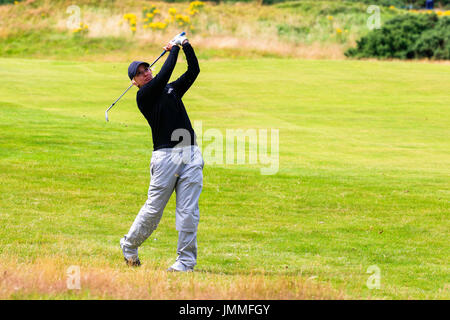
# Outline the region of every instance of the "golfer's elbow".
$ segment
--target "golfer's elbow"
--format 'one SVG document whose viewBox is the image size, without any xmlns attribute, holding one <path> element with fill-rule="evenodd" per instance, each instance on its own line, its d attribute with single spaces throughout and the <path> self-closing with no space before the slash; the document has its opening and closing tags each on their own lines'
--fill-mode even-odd
<svg viewBox="0 0 450 320">
<path fill-rule="evenodd" d="M 196 78 L 200 72 L 200 69 L 198 65 L 194 68 L 193 73 L 195 76 Z"/>
<path fill-rule="evenodd" d="M 197 63 L 193 63 L 195 64 L 190 65 L 188 69 L 190 70 L 188 70 L 190 74 L 196 77 L 200 72 L 199 64 Z"/>
<path fill-rule="evenodd" d="M 200 69 L 198 67 L 194 68 L 195 67 L 189 67 L 186 73 L 187 78 L 191 80 L 191 81 L 195 80 L 200 72 Z"/>
</svg>

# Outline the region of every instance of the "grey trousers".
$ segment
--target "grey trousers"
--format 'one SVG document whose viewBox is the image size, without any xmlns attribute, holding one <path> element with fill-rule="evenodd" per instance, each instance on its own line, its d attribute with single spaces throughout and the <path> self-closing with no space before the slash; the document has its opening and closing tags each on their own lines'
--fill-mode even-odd
<svg viewBox="0 0 450 320">
<path fill-rule="evenodd" d="M 148 198 L 135 219 L 128 233 L 122 238 L 120 242 L 125 258 L 130 259 L 138 259 L 138 248 L 152 233 L 158 226 L 165 207 L 174 190 L 176 194 L 176 229 L 179 233 L 177 251 L 177 263 L 181 263 L 188 268 L 192 268 L 196 265 L 197 255 L 197 229 L 199 221 L 199 209 L 198 202 L 203 184 L 203 173 L 204 161 L 198 146 L 184 146 L 186 147 L 160 149 L 153 152 L 150 167 L 151 182 L 148 191 Z"/>
</svg>

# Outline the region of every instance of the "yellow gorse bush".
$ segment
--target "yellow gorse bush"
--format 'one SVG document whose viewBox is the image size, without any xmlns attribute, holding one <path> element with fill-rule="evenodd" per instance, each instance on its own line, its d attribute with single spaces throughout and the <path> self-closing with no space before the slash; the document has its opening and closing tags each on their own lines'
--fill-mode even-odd
<svg viewBox="0 0 450 320">
<path fill-rule="evenodd" d="M 87 25 L 82 22 L 80 22 L 79 27 L 75 29 L 72 30 L 73 33 L 76 34 L 84 35 L 88 33 L 88 29 L 89 29 L 88 25 Z"/>
<path fill-rule="evenodd" d="M 128 14 L 124 14 L 123 19 L 131 23 L 132 22 L 136 22 L 137 20 L 137 18 L 135 14 L 131 13 L 126 13 Z"/>
<path fill-rule="evenodd" d="M 450 16 L 450 10 L 445 11 L 439 10 L 424 10 L 420 11 L 415 9 L 410 9 L 412 10 L 408 10 L 408 13 L 423 14 L 432 14 L 434 13 L 441 17 L 444 16 Z"/>
<path fill-rule="evenodd" d="M 201 1 L 195 1 L 191 2 L 187 10 L 188 14 L 192 16 L 193 16 L 200 12 L 200 8 L 202 8 L 204 7 L 204 3 Z"/>
<path fill-rule="evenodd" d="M 161 14 L 161 10 L 157 9 L 155 5 L 150 5 L 150 7 L 144 7 L 142 13 L 142 15 L 146 24 L 142 25 L 144 29 L 163 30 L 167 28 L 168 24 L 165 20 L 164 22 L 158 21 L 153 21 L 153 19 Z"/>
<path fill-rule="evenodd" d="M 167 28 L 168 24 L 164 22 L 152 22 L 147 25 L 144 25 L 144 28 L 150 28 L 154 30 L 163 30 Z"/>
<path fill-rule="evenodd" d="M 446 10 L 448 11 L 438 11 L 436 12 L 438 16 L 450 16 L 450 10 Z"/>
<path fill-rule="evenodd" d="M 168 11 L 169 15 L 171 15 L 175 16 L 177 12 L 175 8 L 171 7 L 173 8 L 169 8 Z"/>
<path fill-rule="evenodd" d="M 154 17 L 160 14 L 160 10 L 155 7 L 157 6 L 153 5 L 149 6 L 151 7 L 144 7 L 142 13 L 142 17 L 143 15 L 144 22 L 152 22 Z"/>
<path fill-rule="evenodd" d="M 143 29 L 159 30 L 165 30 L 171 23 L 175 23 L 177 26 L 184 27 L 184 26 L 188 27 L 191 31 L 195 29 L 192 23 L 191 17 L 193 17 L 200 12 L 201 8 L 203 8 L 205 4 L 201 1 L 194 1 L 190 3 L 188 8 L 183 11 L 188 14 L 182 14 L 178 12 L 176 8 L 172 7 L 169 8 L 166 14 L 162 14 L 160 10 L 155 5 L 151 4 L 143 7 L 142 12 Z M 123 14 L 123 19 L 120 23 L 121 25 L 123 21 L 127 22 L 132 32 L 136 32 L 137 26 L 137 18 L 135 14 L 131 13 Z M 157 16 L 159 21 L 154 21 Z"/>
<path fill-rule="evenodd" d="M 131 13 L 126 13 L 128 14 L 124 14 L 123 19 L 128 22 L 130 29 L 133 33 L 136 32 L 137 20 L 137 18 L 135 14 Z"/>
<path fill-rule="evenodd" d="M 200 8 L 204 7 L 204 2 L 200 1 L 193 1 L 190 3 L 190 7 L 193 8 L 197 9 Z"/>
<path fill-rule="evenodd" d="M 173 22 L 175 21 L 175 17 L 177 13 L 177 10 L 174 8 L 169 8 L 168 11 L 169 17 L 168 19 L 169 23 Z"/>
<path fill-rule="evenodd" d="M 175 17 L 175 20 L 179 26 L 186 26 L 190 24 L 190 17 L 185 15 L 179 14 L 178 13 Z"/>
</svg>

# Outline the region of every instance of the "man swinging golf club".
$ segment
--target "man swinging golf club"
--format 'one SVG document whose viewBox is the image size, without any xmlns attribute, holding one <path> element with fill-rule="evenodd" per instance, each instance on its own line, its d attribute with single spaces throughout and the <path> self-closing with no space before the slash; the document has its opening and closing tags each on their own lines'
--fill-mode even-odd
<svg viewBox="0 0 450 320">
<path fill-rule="evenodd" d="M 164 49 L 171 52 L 158 74 L 154 78 L 147 62 L 135 61 L 131 63 L 128 69 L 128 76 L 139 89 L 137 93 L 137 105 L 151 127 L 153 143 L 153 150 L 150 167 L 150 183 L 147 200 L 139 212 L 128 233 L 119 241 L 126 263 L 131 266 L 139 266 L 138 248 L 152 233 L 157 227 L 167 203 L 174 189 L 176 193 L 176 228 L 179 233 L 177 251 L 178 255 L 175 262 L 167 271 L 193 271 L 197 258 L 197 228 L 199 220 L 199 210 L 198 201 L 202 189 L 203 179 L 202 171 L 204 164 L 201 152 L 196 143 L 196 137 L 184 105 L 181 99 L 196 79 L 200 71 L 197 59 L 193 49 L 188 40 L 183 33 L 174 38 Z M 175 66 L 181 44 L 188 63 L 188 70 L 175 81 L 168 83 Z"/>
</svg>

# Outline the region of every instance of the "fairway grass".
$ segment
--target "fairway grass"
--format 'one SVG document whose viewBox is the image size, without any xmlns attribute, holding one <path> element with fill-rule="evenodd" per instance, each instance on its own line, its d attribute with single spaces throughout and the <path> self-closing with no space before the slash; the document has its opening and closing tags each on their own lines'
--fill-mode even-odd
<svg viewBox="0 0 450 320">
<path fill-rule="evenodd" d="M 450 97 L 448 90 L 450 66 L 424 63 L 349 61 L 314 61 L 279 59 L 200 61 L 201 72 L 197 81 L 183 99 L 192 122 L 201 122 L 203 130 L 217 129 L 225 135 L 226 129 L 279 129 L 279 172 L 274 175 L 260 175 L 261 165 L 216 165 L 205 162 L 204 185 L 200 201 L 200 221 L 198 233 L 198 264 L 194 274 L 166 274 L 165 270 L 176 259 L 175 196 L 170 199 L 158 228 L 140 248 L 141 269 L 125 268 L 118 240 L 127 232 L 140 208 L 146 200 L 152 143 L 150 129 L 135 105 L 135 87 L 109 112 L 110 123 L 104 120 L 104 111 L 128 86 L 126 63 L 102 63 L 1 58 L 0 66 L 0 298 L 13 299 L 41 298 L 58 299 L 125 298 L 148 299 L 348 299 L 363 298 L 386 299 L 450 299 L 449 252 Z M 70 265 L 81 266 L 81 290 L 67 290 L 66 271 Z M 380 286 L 371 290 L 368 286 L 370 266 L 376 266 L 380 272 Z M 172 80 L 185 69 L 184 59 L 180 58 Z"/>
</svg>

